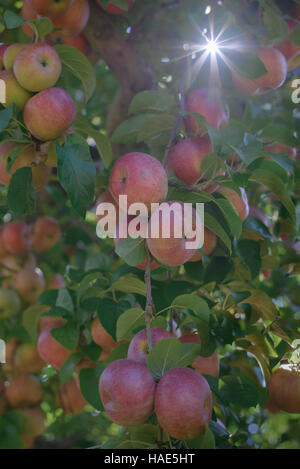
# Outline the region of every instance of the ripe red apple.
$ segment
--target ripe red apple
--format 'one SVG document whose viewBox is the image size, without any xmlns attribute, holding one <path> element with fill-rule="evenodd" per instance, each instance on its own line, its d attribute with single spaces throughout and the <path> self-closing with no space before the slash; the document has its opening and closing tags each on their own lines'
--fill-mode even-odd
<svg viewBox="0 0 300 469">
<path fill-rule="evenodd" d="M 45 363 L 38 354 L 37 349 L 35 344 L 23 343 L 18 346 L 16 350 L 14 359 L 15 365 L 16 370 L 21 371 L 24 373 L 39 373 L 44 369 Z"/>
<path fill-rule="evenodd" d="M 88 22 L 90 13 L 90 9 L 89 4 L 87 0 L 74 0 L 72 4 L 65 13 L 59 16 L 51 19 L 55 28 L 52 34 L 58 37 L 71 37 L 76 36 L 82 32 L 86 26 Z"/>
<path fill-rule="evenodd" d="M 204 242 L 203 247 L 204 253 L 207 257 L 208 256 L 213 252 L 216 246 L 217 242 L 217 238 L 215 234 L 211 231 L 205 227 L 204 228 Z M 189 261 L 190 262 L 197 262 L 202 260 L 202 255 L 200 251 L 196 251 L 196 252 L 193 256 Z"/>
<path fill-rule="evenodd" d="M 24 111 L 24 121 L 30 133 L 36 138 L 43 141 L 54 140 L 64 133 L 72 124 L 76 118 L 77 113 L 75 104 L 71 97 L 67 92 L 60 88 L 50 88 L 36 94 L 26 103 Z"/>
<path fill-rule="evenodd" d="M 154 404 L 155 383 L 151 374 L 145 365 L 128 359 L 122 359 L 113 362 L 105 369 L 100 378 L 99 387 L 100 396 L 106 412 L 109 418 L 114 422 L 120 425 L 129 426 L 139 425 L 145 421 L 151 414 L 153 410 Z"/>
<path fill-rule="evenodd" d="M 180 368 L 171 369 L 163 375 L 157 386 L 155 397 L 155 410 L 157 417 L 159 423 L 165 432 L 174 438 L 181 440 L 193 440 L 205 432 L 205 426 L 209 424 L 212 414 L 212 394 L 206 380 L 198 373 L 188 368 Z"/>
<path fill-rule="evenodd" d="M 244 78 L 232 73 L 233 81 L 237 89 L 247 95 L 253 96 L 263 94 L 280 87 L 285 81 L 287 74 L 287 64 L 284 55 L 278 50 L 274 48 L 263 47 L 257 50 L 257 54 L 261 61 L 264 63 L 267 73 L 260 77 L 255 79 Z"/>
<path fill-rule="evenodd" d="M 73 0 L 24 0 L 34 12 L 42 16 L 54 17 L 59 16 L 66 12 L 73 2 Z"/>
<path fill-rule="evenodd" d="M 14 75 L 21 86 L 27 90 L 34 92 L 41 91 L 54 86 L 58 79 L 61 73 L 61 61 L 56 51 L 50 46 L 46 44 L 31 44 L 21 50 L 16 56 L 13 67 Z"/>
<path fill-rule="evenodd" d="M 58 398 L 60 406 L 62 407 L 65 414 L 75 414 L 81 412 L 87 403 L 83 397 L 74 379 L 68 381 L 59 389 L 58 394 Z"/>
<path fill-rule="evenodd" d="M 19 297 L 14 290 L 6 288 L 1 287 L 0 290 L 0 319 L 4 319 L 16 315 L 19 311 L 21 307 L 21 302 Z"/>
<path fill-rule="evenodd" d="M 230 188 L 226 187 L 221 187 L 217 190 L 221 194 L 231 202 L 242 221 L 245 221 L 249 214 L 249 206 L 247 196 L 245 191 L 244 188 L 240 188 L 241 196 L 234 190 Z"/>
<path fill-rule="evenodd" d="M 211 356 L 207 357 L 203 357 L 199 355 L 191 365 L 198 373 L 203 374 L 210 375 L 218 378 L 219 374 L 219 361 L 218 356 L 215 351 Z M 195 343 L 200 344 L 200 339 L 198 335 L 192 334 L 187 335 L 183 336 L 179 339 L 182 343 Z"/>
<path fill-rule="evenodd" d="M 169 153 L 167 164 L 167 171 L 173 170 L 176 177 L 190 186 L 194 185 L 200 178 L 205 177 L 202 173 L 201 166 L 203 159 L 209 154 L 213 152 L 213 147 L 207 134 L 206 136 L 198 138 L 188 138 L 176 144 Z"/>
<path fill-rule="evenodd" d="M 100 0 L 97 0 L 98 4 L 110 14 L 118 15 L 126 13 L 126 11 L 118 6 L 114 4 L 113 0 L 112 2 L 111 0 L 104 8 Z M 127 3 L 128 9 L 131 8 L 134 3 L 134 0 L 127 0 Z"/>
<path fill-rule="evenodd" d="M 59 289 L 65 287 L 65 281 L 63 277 L 59 274 L 54 274 L 46 283 L 46 289 L 49 290 L 53 289 L 54 290 Z"/>
<path fill-rule="evenodd" d="M 168 187 L 167 174 L 161 163 L 155 158 L 147 154 L 138 152 L 134 152 L 122 156 L 115 164 L 111 172 L 109 185 L 111 194 L 118 203 L 120 195 L 127 195 L 128 206 L 136 202 L 143 203 L 147 206 L 148 210 L 151 208 L 151 203 L 159 203 L 163 201 L 167 195 Z"/>
<path fill-rule="evenodd" d="M 53 316 L 43 316 L 39 318 L 38 323 L 38 331 L 40 332 L 44 330 L 49 328 L 60 327 L 65 324 L 65 322 L 62 318 Z M 45 307 L 45 310 L 42 311 L 41 314 L 46 313 L 49 309 L 49 307 Z"/>
<path fill-rule="evenodd" d="M 202 115 L 206 120 L 209 126 L 219 130 L 225 127 L 228 123 L 230 114 L 228 106 L 224 108 L 218 101 L 214 94 L 214 91 L 207 88 L 197 88 L 188 94 L 186 98 L 185 107 L 186 111 Z M 185 122 L 186 130 L 200 136 L 206 134 L 207 132 L 206 128 L 202 128 L 191 115 L 186 115 Z"/>
<path fill-rule="evenodd" d="M 45 415 L 43 411 L 38 408 L 26 408 L 20 410 L 23 417 L 23 424 L 21 430 L 22 436 L 31 437 L 35 437 L 40 435 L 44 433 L 45 429 Z"/>
<path fill-rule="evenodd" d="M 93 339 L 93 340 L 97 345 L 101 346 L 103 350 L 109 353 L 111 352 L 116 345 L 116 343 L 112 337 L 103 327 L 98 318 L 95 318 L 92 323 L 91 328 L 91 335 Z"/>
<path fill-rule="evenodd" d="M 4 81 L 5 85 L 5 103 L 1 103 L 6 107 L 15 104 L 19 109 L 23 109 L 26 103 L 32 95 L 20 85 L 14 76 L 13 72 L 10 70 L 4 70 L 0 72 L 0 79 Z"/>
<path fill-rule="evenodd" d="M 31 228 L 25 223 L 21 221 L 14 221 L 4 226 L 2 236 L 3 242 L 6 249 L 9 253 L 14 254 L 22 254 L 30 250 L 31 244 Z"/>
<path fill-rule="evenodd" d="M 87 57 L 90 53 L 90 48 L 89 44 L 87 40 L 83 34 L 79 34 L 79 35 L 73 37 L 67 38 L 62 38 L 62 43 L 71 46 L 75 48 L 81 52 Z"/>
<path fill-rule="evenodd" d="M 61 231 L 58 222 L 54 218 L 50 217 L 39 217 L 36 221 L 34 225 L 33 234 L 33 247 L 36 252 L 40 253 L 45 252 L 52 248 L 58 241 L 61 235 Z"/>
<path fill-rule="evenodd" d="M 31 304 L 35 304 L 38 298 L 45 288 L 45 281 L 43 273 L 40 269 L 36 268 L 37 269 L 23 269 L 18 272 L 15 277 L 15 288 L 17 292 L 23 300 L 25 302 Z"/>
<path fill-rule="evenodd" d="M 24 20 L 28 20 L 35 19 L 39 16 L 34 12 L 27 1 L 23 1 L 21 13 L 21 15 Z M 35 33 L 32 27 L 27 23 L 23 23 L 22 25 L 22 29 L 25 34 L 30 37 L 33 37 Z"/>
<path fill-rule="evenodd" d="M 3 55 L 3 63 L 6 70 L 12 70 L 13 68 L 14 63 L 15 59 L 19 52 L 25 48 L 25 50 L 28 46 L 26 44 L 22 43 L 14 43 L 5 49 L 5 51 Z"/>
<path fill-rule="evenodd" d="M 37 346 L 38 352 L 42 359 L 57 369 L 60 369 L 67 359 L 71 355 L 71 351 L 70 351 L 64 347 L 57 341 L 52 337 L 51 332 L 52 328 L 60 327 L 64 325 L 64 321 L 50 321 L 50 325 L 43 327 L 39 336 Z"/>
<path fill-rule="evenodd" d="M 300 413 L 300 372 L 295 370 L 291 370 L 282 368 L 278 368 L 272 375 L 269 384 L 269 397 L 272 403 L 278 408 L 286 412 L 293 413 Z"/>
<path fill-rule="evenodd" d="M 147 333 L 147 329 L 143 329 L 137 333 L 133 338 L 130 343 L 128 351 L 128 359 L 136 361 L 142 363 L 146 364 L 147 357 L 149 353 Z M 167 331 L 161 328 L 157 327 L 152 327 L 151 330 L 152 344 L 153 346 L 158 342 L 164 339 L 169 338 L 174 338 L 174 335 Z"/>
<path fill-rule="evenodd" d="M 265 151 L 278 154 L 287 154 L 291 159 L 295 160 L 297 155 L 297 148 L 290 147 L 286 145 L 278 143 L 274 143 L 265 147 Z"/>
<path fill-rule="evenodd" d="M 4 67 L 3 57 L 6 50 L 11 44 L 12 43 L 7 43 L 9 44 L 4 44 L 0 45 L 0 70 L 2 70 L 6 67 Z"/>
<path fill-rule="evenodd" d="M 299 67 L 300 63 L 300 57 L 299 59 L 300 51 L 300 47 L 295 44 L 287 37 L 281 44 L 274 47 L 277 49 L 283 54 L 287 62 L 288 66 L 288 70 L 291 71 Z M 298 23 L 292 20 L 286 20 L 287 25 L 289 34 L 291 34 L 294 29 L 298 26 Z"/>
<path fill-rule="evenodd" d="M 6 389 L 6 396 L 9 403 L 12 407 L 15 407 L 27 405 L 35 405 L 39 403 L 41 399 L 41 386 L 37 378 L 31 375 L 23 374 L 11 378 Z"/>
<path fill-rule="evenodd" d="M 195 241 L 195 238 L 187 240 L 186 235 L 191 236 L 191 232 L 184 234 L 184 210 L 182 202 L 176 202 L 177 207 L 170 214 L 169 229 L 170 227 L 169 237 L 164 236 L 164 230 L 168 227 L 162 225 L 168 223 L 163 217 L 161 212 L 166 213 L 166 211 L 162 208 L 158 215 L 154 212 L 151 217 L 149 223 L 149 236 L 147 240 L 147 245 L 151 253 L 156 260 L 162 264 L 168 266 L 176 266 L 181 265 L 190 260 L 195 253 L 197 248 L 191 249 L 186 243 Z M 197 217 L 196 211 L 192 208 L 193 224 L 193 229 L 196 228 L 195 222 Z M 158 237 L 155 237 L 151 229 L 151 225 L 158 229 Z M 181 228 L 182 232 L 182 237 L 176 237 L 177 233 Z M 174 200 L 166 203 L 169 207 L 175 203 Z M 180 226 L 180 216 L 181 215 L 182 223 Z"/>
</svg>

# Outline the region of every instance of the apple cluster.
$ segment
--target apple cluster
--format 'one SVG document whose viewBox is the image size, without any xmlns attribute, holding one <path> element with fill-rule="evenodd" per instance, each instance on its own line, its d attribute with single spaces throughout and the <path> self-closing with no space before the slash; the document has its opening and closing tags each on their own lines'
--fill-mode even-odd
<svg viewBox="0 0 300 469">
<path fill-rule="evenodd" d="M 134 336 L 129 345 L 127 358 L 112 362 L 101 375 L 99 383 L 99 391 L 106 413 L 113 422 L 126 426 L 138 425 L 145 422 L 154 411 L 159 424 L 166 433 L 176 439 L 185 440 L 195 439 L 203 433 L 211 418 L 212 412 L 212 394 L 208 384 L 202 374 L 218 377 L 219 373 L 219 360 L 215 351 L 209 358 L 198 356 L 191 365 L 193 369 L 185 367 L 179 367 L 168 370 L 156 383 L 147 366 L 147 358 L 149 351 L 147 333 L 146 329 L 142 329 Z M 158 327 L 151 327 L 152 346 L 162 340 L 174 337 L 172 333 Z M 180 338 L 181 343 L 201 343 L 198 334 L 191 333 Z"/>
</svg>

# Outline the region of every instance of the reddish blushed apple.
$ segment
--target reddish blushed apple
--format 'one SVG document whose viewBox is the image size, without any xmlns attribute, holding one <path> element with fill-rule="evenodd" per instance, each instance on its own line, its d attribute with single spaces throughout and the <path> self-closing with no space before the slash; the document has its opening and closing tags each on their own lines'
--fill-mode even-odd
<svg viewBox="0 0 300 469">
<path fill-rule="evenodd" d="M 49 290 L 53 289 L 54 290 L 59 289 L 65 287 L 66 284 L 64 278 L 59 274 L 54 274 L 51 278 L 47 280 L 46 285 L 46 289 Z"/>
<path fill-rule="evenodd" d="M 114 4 L 113 0 L 107 3 L 106 7 L 103 7 L 102 2 L 99 0 L 97 0 L 97 3 L 108 13 L 115 15 L 120 15 L 126 13 L 126 11 L 118 6 Z M 127 0 L 127 5 L 129 10 L 130 9 L 134 3 L 134 0 Z"/>
<path fill-rule="evenodd" d="M 269 397 L 271 401 L 275 406 L 283 411 L 290 413 L 300 413 L 300 372 L 295 370 L 291 370 L 282 368 L 278 368 L 272 375 L 269 384 Z"/>
<path fill-rule="evenodd" d="M 71 355 L 71 351 L 62 346 L 51 334 L 51 330 L 55 328 L 60 327 L 64 325 L 64 321 L 53 321 L 49 326 L 43 327 L 39 336 L 37 346 L 38 352 L 42 359 L 57 369 L 60 369 L 65 362 L 69 357 Z"/>
<path fill-rule="evenodd" d="M 209 256 L 214 250 L 216 246 L 217 242 L 217 238 L 215 234 L 211 231 L 205 227 L 204 228 L 204 241 L 202 249 L 203 249 L 205 256 Z M 193 256 L 189 261 L 190 262 L 197 262 L 202 260 L 202 255 L 200 251 L 196 251 L 196 252 Z"/>
<path fill-rule="evenodd" d="M 222 187 L 218 189 L 219 193 L 229 200 L 235 209 L 243 223 L 249 214 L 249 208 L 248 199 L 245 191 L 244 188 L 240 188 L 241 197 L 234 189 L 233 189 L 226 187 Z"/>
<path fill-rule="evenodd" d="M 19 109 L 23 109 L 25 105 L 31 97 L 31 93 L 26 90 L 19 84 L 11 70 L 4 70 L 0 72 L 0 79 L 4 81 L 5 85 L 5 103 L 1 103 L 6 107 L 15 104 Z"/>
<path fill-rule="evenodd" d="M 14 221 L 4 226 L 2 237 L 4 245 L 7 251 L 12 254 L 22 254 L 30 250 L 31 244 L 31 229 L 26 223 L 19 221 Z"/>
<path fill-rule="evenodd" d="M 206 425 L 210 422 L 212 414 L 212 394 L 208 384 L 204 377 L 195 371 L 188 368 L 183 368 L 174 368 L 166 372 L 158 383 L 155 395 L 155 410 L 158 421 L 164 431 L 172 437 L 181 440 L 190 440 L 195 439 L 204 433 Z"/>
<path fill-rule="evenodd" d="M 267 71 L 267 73 L 260 77 L 255 79 L 244 78 L 232 73 L 233 81 L 237 89 L 247 95 L 253 96 L 263 94 L 280 87 L 285 81 L 287 74 L 287 63 L 283 54 L 278 50 L 274 48 L 263 47 L 257 50 L 257 54 L 259 58 L 263 63 Z"/>
<path fill-rule="evenodd" d="M 41 91 L 54 86 L 58 79 L 61 73 L 61 61 L 56 51 L 50 46 L 46 44 L 32 44 L 21 50 L 16 56 L 13 67 L 14 74 L 17 80 L 22 87 L 29 91 L 36 92 Z"/>
<path fill-rule="evenodd" d="M 53 35 L 61 38 L 64 37 L 71 37 L 76 36 L 82 32 L 86 26 L 89 19 L 90 11 L 89 2 L 86 0 L 74 0 L 72 4 L 65 13 L 59 16 L 52 19 L 54 27 Z"/>
<path fill-rule="evenodd" d="M 15 365 L 16 370 L 21 371 L 24 373 L 39 373 L 44 369 L 45 363 L 38 354 L 37 349 L 35 344 L 23 343 L 18 346 L 16 350 L 14 359 Z"/>
<path fill-rule="evenodd" d="M 219 130 L 225 127 L 228 123 L 230 113 L 228 106 L 224 107 L 218 101 L 218 99 L 215 95 L 214 91 L 207 88 L 196 88 L 187 95 L 185 103 L 185 109 L 187 112 L 199 114 L 205 118 L 209 126 Z M 202 128 L 190 114 L 185 117 L 185 124 L 187 131 L 200 136 L 206 134 L 207 132 L 206 128 Z"/>
<path fill-rule="evenodd" d="M 73 0 L 25 0 L 24 3 L 27 3 L 32 10 L 36 13 L 42 16 L 54 17 L 59 16 L 66 12 L 73 2 Z"/>
<path fill-rule="evenodd" d="M 290 147 L 286 145 L 278 143 L 274 143 L 265 147 L 265 151 L 278 154 L 287 154 L 291 159 L 295 160 L 297 155 L 297 148 Z"/>
<path fill-rule="evenodd" d="M 22 425 L 21 432 L 22 436 L 31 437 L 35 437 L 40 435 L 44 433 L 45 429 L 45 415 L 43 411 L 37 408 L 26 408 L 20 410 L 24 420 Z"/>
<path fill-rule="evenodd" d="M 23 269 L 18 272 L 15 277 L 15 288 L 17 292 L 23 300 L 25 302 L 31 304 L 35 304 L 38 298 L 45 288 L 45 281 L 43 273 L 40 269 L 36 268 L 37 269 Z"/>
<path fill-rule="evenodd" d="M 15 59 L 19 52 L 25 48 L 25 49 L 29 46 L 23 43 L 14 43 L 5 49 L 5 51 L 3 55 L 3 63 L 6 70 L 12 70 L 13 68 L 14 63 Z"/>
<path fill-rule="evenodd" d="M 60 88 L 49 88 L 49 89 L 42 91 L 35 95 L 26 103 L 24 111 L 24 121 L 30 133 L 36 138 L 42 141 L 54 140 L 64 133 L 73 123 L 76 118 L 77 113 L 75 104 L 71 97 L 67 92 Z"/>
<path fill-rule="evenodd" d="M 9 403 L 12 407 L 17 407 L 21 405 L 35 405 L 39 403 L 41 399 L 41 387 L 40 383 L 37 378 L 31 375 L 23 374 L 22 375 L 14 376 L 9 380 L 8 386 L 6 389 L 6 396 Z"/>
<path fill-rule="evenodd" d="M 127 195 L 128 206 L 136 202 L 143 203 L 147 206 L 148 210 L 151 208 L 151 203 L 159 203 L 163 201 L 167 195 L 168 187 L 167 174 L 161 163 L 156 158 L 144 153 L 135 152 L 124 155 L 115 163 L 111 173 L 109 185 L 111 193 L 118 204 L 120 195 Z"/>
<path fill-rule="evenodd" d="M 65 414 L 75 414 L 80 412 L 83 410 L 87 403 L 79 390 L 75 380 L 71 379 L 64 384 L 59 390 L 58 394 L 58 398 L 60 406 L 62 407 Z"/>
<path fill-rule="evenodd" d="M 23 1 L 21 13 L 22 18 L 25 20 L 30 20 L 35 19 L 39 16 L 34 12 L 27 1 Z M 22 29 L 25 34 L 30 37 L 33 37 L 35 33 L 33 29 L 29 24 L 25 22 L 25 23 L 22 24 Z"/>
<path fill-rule="evenodd" d="M 91 330 L 91 335 L 94 341 L 97 345 L 101 346 L 103 350 L 109 353 L 111 352 L 116 345 L 116 343 L 112 337 L 104 328 L 100 322 L 98 318 L 95 318 L 92 323 Z"/>
<path fill-rule="evenodd" d="M 36 252 L 40 253 L 45 252 L 52 248 L 58 241 L 61 235 L 61 231 L 58 222 L 54 218 L 50 217 L 39 217 L 36 221 L 34 225 L 33 234 L 33 247 Z"/>
<path fill-rule="evenodd" d="M 88 42 L 86 38 L 83 34 L 79 34 L 79 35 L 73 37 L 67 38 L 62 38 L 62 43 L 70 46 L 75 48 L 85 55 L 87 57 L 90 53 L 90 47 Z"/>
<path fill-rule="evenodd" d="M 154 404 L 155 383 L 151 374 L 145 365 L 132 360 L 122 359 L 113 362 L 105 369 L 100 378 L 99 387 L 100 396 L 105 410 L 109 418 L 114 422 L 120 425 L 129 426 L 139 425 L 145 421 L 151 414 L 153 410 Z"/>
<path fill-rule="evenodd" d="M 6 50 L 11 44 L 12 43 L 7 43 L 9 44 L 4 44 L 0 45 L 0 70 L 2 70 L 6 67 L 4 67 L 3 57 Z"/>
<path fill-rule="evenodd" d="M 200 374 L 210 375 L 218 378 L 219 374 L 219 361 L 216 351 L 211 356 L 207 357 L 203 357 L 199 355 L 194 361 L 191 366 Z M 200 339 L 198 335 L 192 334 L 183 336 L 179 339 L 181 343 L 193 343 L 200 344 Z"/>
<path fill-rule="evenodd" d="M 137 333 L 133 338 L 130 343 L 128 350 L 128 359 L 136 361 L 142 363 L 146 364 L 147 357 L 149 353 L 148 341 L 147 334 L 147 330 L 143 329 Z M 174 335 L 167 331 L 161 328 L 157 327 L 152 327 L 151 330 L 152 344 L 153 346 L 158 342 L 164 339 L 169 338 L 174 338 Z"/>
</svg>

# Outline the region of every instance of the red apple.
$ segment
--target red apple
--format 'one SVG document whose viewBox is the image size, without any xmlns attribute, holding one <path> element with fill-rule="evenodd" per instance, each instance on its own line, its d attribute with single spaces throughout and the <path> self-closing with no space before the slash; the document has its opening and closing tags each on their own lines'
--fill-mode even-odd
<svg viewBox="0 0 300 469">
<path fill-rule="evenodd" d="M 12 105 L 10 104 L 15 104 L 19 109 L 23 109 L 26 103 L 32 95 L 20 85 L 14 76 L 13 72 L 10 70 L 5 70 L 0 72 L 0 79 L 4 81 L 5 85 L 5 103 L 1 103 L 6 107 Z"/>
<path fill-rule="evenodd" d="M 219 361 L 218 356 L 215 351 L 211 356 L 207 357 L 203 357 L 199 355 L 191 365 L 197 372 L 201 374 L 210 375 L 218 378 L 219 374 Z M 189 334 L 184 336 L 179 339 L 182 343 L 195 343 L 200 344 L 200 339 L 198 335 L 193 334 Z"/>
<path fill-rule="evenodd" d="M 45 288 L 45 281 L 43 273 L 40 269 L 36 268 L 37 269 L 23 269 L 18 272 L 15 277 L 15 288 L 17 292 L 23 300 L 25 302 L 31 304 L 35 304 L 38 298 Z"/>
<path fill-rule="evenodd" d="M 74 0 L 25 0 L 24 3 L 27 3 L 30 8 L 36 13 L 42 16 L 54 17 L 59 16 L 66 12 L 72 4 Z"/>
<path fill-rule="evenodd" d="M 109 353 L 111 352 L 116 345 L 116 343 L 112 337 L 103 327 L 98 318 L 95 318 L 92 323 L 91 330 L 91 335 L 93 339 L 93 340 L 97 345 L 101 346 L 103 350 Z"/>
<path fill-rule="evenodd" d="M 151 208 L 151 203 L 161 203 L 165 198 L 168 191 L 168 184 L 166 172 L 162 165 L 156 158 L 144 153 L 134 152 L 122 156 L 115 164 L 112 170 L 109 183 L 110 191 L 113 196 L 118 203 L 120 195 L 127 195 L 128 206 L 136 202 L 143 203 L 147 206 L 148 210 Z"/>
<path fill-rule="evenodd" d="M 104 7 L 103 6 L 100 0 L 97 0 L 98 4 L 109 13 L 111 14 L 118 15 L 126 13 L 126 11 L 118 6 L 113 3 L 115 2 L 111 1 Z M 127 5 L 129 10 L 130 9 L 134 3 L 134 0 L 127 0 Z"/>
<path fill-rule="evenodd" d="M 128 359 L 136 361 L 142 363 L 146 364 L 147 357 L 149 353 L 147 333 L 147 329 L 143 329 L 137 333 L 133 338 L 130 343 L 128 351 Z M 169 338 L 174 338 L 174 335 L 167 331 L 158 327 L 152 327 L 151 330 L 152 344 L 153 346 L 158 342 L 164 339 Z"/>
<path fill-rule="evenodd" d="M 190 186 L 194 185 L 200 179 L 206 176 L 202 174 L 201 165 L 204 158 L 209 154 L 213 152 L 213 147 L 207 134 L 206 136 L 199 138 L 188 138 L 176 144 L 171 150 L 168 155 L 167 168 L 168 171 L 174 170 L 173 171 L 176 177 Z"/>
<path fill-rule="evenodd" d="M 278 154 L 287 154 L 291 159 L 295 160 L 297 155 L 297 149 L 283 144 L 278 143 L 274 143 L 265 147 L 265 151 Z"/>
<path fill-rule="evenodd" d="M 145 365 L 128 359 L 122 359 L 113 362 L 105 369 L 100 378 L 99 387 L 100 396 L 106 412 L 109 418 L 114 422 L 120 425 L 129 426 L 139 425 L 145 421 L 152 413 L 154 404 L 155 382 L 151 374 Z"/>
<path fill-rule="evenodd" d="M 58 222 L 54 218 L 50 217 L 39 217 L 34 225 L 33 236 L 33 247 L 36 252 L 40 253 L 45 252 L 52 248 L 58 241 L 61 235 L 61 231 Z"/>
<path fill-rule="evenodd" d="M 232 73 L 233 81 L 237 89 L 247 95 L 253 96 L 263 94 L 280 87 L 285 81 L 287 74 L 287 64 L 284 55 L 278 50 L 274 48 L 262 47 L 257 51 L 257 55 L 264 64 L 267 71 L 267 73 L 260 77 L 255 79 L 244 78 Z"/>
<path fill-rule="evenodd" d="M 58 391 L 58 397 L 60 406 L 62 407 L 65 414 L 75 414 L 80 412 L 83 410 L 87 403 L 83 397 L 74 379 L 71 379 L 64 384 Z"/>
<path fill-rule="evenodd" d="M 54 274 L 46 283 L 46 289 L 49 290 L 53 289 L 54 290 L 59 289 L 65 287 L 66 284 L 64 278 L 59 274 Z"/>
<path fill-rule="evenodd" d="M 203 247 L 204 253 L 207 257 L 208 256 L 213 252 L 216 246 L 217 242 L 217 238 L 215 234 L 211 231 L 205 227 L 204 228 L 204 242 Z M 193 256 L 189 261 L 190 262 L 197 262 L 202 260 L 202 255 L 200 251 L 196 251 L 196 252 Z"/>
<path fill-rule="evenodd" d="M 247 196 L 245 191 L 244 188 L 240 188 L 241 197 L 235 190 L 227 187 L 220 187 L 217 191 L 229 200 L 235 209 L 242 221 L 245 221 L 249 214 L 249 206 Z"/>
<path fill-rule="evenodd" d="M 23 1 L 21 13 L 23 19 L 26 20 L 30 20 L 35 19 L 39 16 L 34 12 L 27 1 Z M 30 37 L 34 37 L 35 32 L 31 26 L 27 23 L 23 23 L 22 25 L 22 29 L 25 34 Z"/>
<path fill-rule="evenodd" d="M 55 29 L 54 30 L 53 35 L 59 37 L 71 37 L 76 36 L 82 32 L 86 26 L 88 22 L 90 13 L 90 9 L 89 4 L 87 0 L 74 0 L 71 6 L 66 12 L 59 16 L 52 19 L 53 24 Z"/>
<path fill-rule="evenodd" d="M 155 410 L 158 421 L 164 431 L 172 437 L 181 440 L 192 440 L 204 433 L 206 425 L 210 422 L 212 414 L 212 394 L 206 380 L 198 373 L 188 368 L 173 368 L 165 373 L 159 382 L 157 386 L 155 397 Z"/>
<path fill-rule="evenodd" d="M 26 104 L 24 111 L 24 121 L 30 133 L 36 138 L 43 141 L 54 140 L 64 133 L 72 124 L 75 121 L 77 112 L 75 104 L 71 97 L 67 92 L 60 88 L 49 88 L 33 96 Z"/>
<path fill-rule="evenodd" d="M 30 249 L 31 245 L 31 229 L 26 223 L 19 221 L 14 221 L 4 226 L 2 236 L 3 242 L 6 249 L 9 253 L 14 254 L 22 254 L 26 252 Z"/>
<path fill-rule="evenodd" d="M 51 330 L 54 328 L 60 327 L 64 325 L 64 321 L 50 321 L 50 325 L 46 327 L 43 327 L 39 336 L 37 346 L 38 352 L 41 357 L 44 361 L 52 366 L 57 369 L 60 369 L 67 359 L 71 355 L 71 351 L 62 346 L 59 342 L 54 339 L 51 334 Z"/>
<path fill-rule="evenodd" d="M 295 370 L 291 370 L 282 368 L 278 368 L 272 375 L 269 384 L 269 397 L 272 403 L 278 408 L 286 412 L 293 413 L 300 413 L 300 372 Z"/>
<path fill-rule="evenodd" d="M 90 48 L 89 44 L 87 40 L 83 34 L 79 34 L 79 35 L 73 37 L 67 38 L 62 38 L 62 43 L 71 46 L 75 48 L 85 55 L 87 57 L 90 53 Z"/>
<path fill-rule="evenodd" d="M 35 405 L 39 403 L 41 399 L 41 386 L 37 378 L 31 375 L 23 374 L 11 378 L 6 389 L 6 396 L 9 403 L 12 407 L 17 407 L 21 405 Z"/>
<path fill-rule="evenodd" d="M 196 252 L 196 248 L 192 248 L 186 243 L 195 242 L 195 237 L 192 239 L 187 239 L 187 235 L 189 238 L 193 232 L 187 232 L 187 227 L 184 226 L 184 206 L 182 202 L 169 201 L 163 206 L 159 212 L 157 211 L 152 214 L 149 223 L 149 236 L 147 240 L 147 245 L 153 257 L 162 264 L 168 266 L 176 266 L 181 265 L 190 260 Z M 193 220 L 192 227 L 195 231 L 197 215 L 193 207 L 192 212 Z M 176 208 L 170 212 L 169 222 L 166 216 L 168 208 L 175 203 L 174 208 Z M 158 237 L 154 237 L 153 229 L 158 229 Z M 182 237 L 176 237 L 180 230 L 182 231 Z M 164 230 L 169 228 L 169 233 L 164 234 Z M 182 223 L 179 222 L 181 218 Z"/>
<path fill-rule="evenodd" d="M 274 47 L 277 49 L 283 54 L 287 62 L 288 66 L 288 70 L 291 71 L 299 67 L 300 63 L 300 57 L 299 59 L 300 51 L 300 47 L 295 44 L 287 37 L 281 44 Z M 298 23 L 292 20 L 286 20 L 287 25 L 289 34 L 291 34 L 294 29 L 298 26 Z"/>
<path fill-rule="evenodd" d="M 224 109 L 218 101 L 213 90 L 206 88 L 197 88 L 188 94 L 186 98 L 185 107 L 186 111 L 199 114 L 205 118 L 209 126 L 219 130 L 225 127 L 228 123 L 230 113 L 227 105 Z M 191 115 L 187 115 L 185 119 L 186 130 L 200 136 L 207 133 L 206 128 L 202 128 Z"/>
<path fill-rule="evenodd" d="M 21 50 L 16 56 L 13 67 L 14 75 L 21 86 L 27 90 L 34 92 L 42 91 L 55 85 L 61 73 L 61 61 L 56 51 L 50 46 L 46 44 L 32 44 Z"/>
</svg>

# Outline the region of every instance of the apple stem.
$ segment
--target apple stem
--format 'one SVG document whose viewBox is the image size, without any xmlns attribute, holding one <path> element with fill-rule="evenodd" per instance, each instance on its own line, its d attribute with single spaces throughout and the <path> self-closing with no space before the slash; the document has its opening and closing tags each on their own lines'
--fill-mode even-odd
<svg viewBox="0 0 300 469">
<path fill-rule="evenodd" d="M 185 84 L 187 73 L 187 58 L 185 58 L 180 79 L 178 92 L 179 96 L 179 111 L 176 121 L 172 130 L 170 136 L 168 143 L 166 147 L 162 163 L 164 167 L 166 166 L 169 152 L 172 147 L 178 131 L 183 120 L 183 112 L 185 109 Z"/>
<path fill-rule="evenodd" d="M 145 313 L 146 327 L 147 333 L 148 347 L 149 351 L 152 350 L 153 344 L 152 345 L 151 324 L 151 319 L 153 312 L 152 304 L 151 281 L 151 256 L 147 247 L 146 248 L 147 264 L 145 272 L 146 295 L 146 304 Z"/>
</svg>

